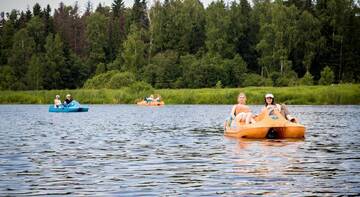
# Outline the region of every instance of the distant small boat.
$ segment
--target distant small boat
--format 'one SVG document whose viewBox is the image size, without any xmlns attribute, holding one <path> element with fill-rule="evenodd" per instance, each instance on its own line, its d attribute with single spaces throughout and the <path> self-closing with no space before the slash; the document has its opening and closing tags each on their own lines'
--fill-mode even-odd
<svg viewBox="0 0 360 197">
<path fill-rule="evenodd" d="M 88 112 L 89 108 L 88 106 L 82 106 L 76 101 L 72 101 L 71 103 L 66 106 L 55 107 L 54 105 L 50 105 L 49 108 L 49 112 Z"/>
<path fill-rule="evenodd" d="M 145 102 L 147 101 L 141 101 L 136 103 L 138 104 L 136 105 L 149 106 L 163 106 L 165 103 L 162 101 L 158 102 L 160 101 Z"/>
</svg>

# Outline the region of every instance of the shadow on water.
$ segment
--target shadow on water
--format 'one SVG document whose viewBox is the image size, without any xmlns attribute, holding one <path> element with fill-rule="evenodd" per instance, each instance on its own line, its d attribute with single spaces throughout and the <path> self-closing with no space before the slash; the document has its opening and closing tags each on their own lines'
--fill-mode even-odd
<svg viewBox="0 0 360 197">
<path fill-rule="evenodd" d="M 187 196 L 191 195 L 214 196 L 222 195 L 229 196 L 271 195 L 278 196 L 320 196 L 360 195 L 360 132 L 359 128 L 360 106 L 290 106 L 291 111 L 307 126 L 306 138 L 302 140 L 258 140 L 236 139 L 223 136 L 222 125 L 232 106 L 222 105 L 183 105 L 146 108 L 133 105 L 93 105 L 88 113 L 56 114 L 47 112 L 47 106 L 39 105 L 1 105 L 0 110 L 0 194 L 12 196 L 32 195 L 109 196 Z M 262 106 L 251 106 L 254 111 L 259 111 Z"/>
</svg>

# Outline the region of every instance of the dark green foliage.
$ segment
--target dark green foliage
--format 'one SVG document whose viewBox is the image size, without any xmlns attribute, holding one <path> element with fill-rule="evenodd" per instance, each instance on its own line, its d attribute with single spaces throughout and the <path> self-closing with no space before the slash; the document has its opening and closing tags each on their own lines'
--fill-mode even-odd
<svg viewBox="0 0 360 197">
<path fill-rule="evenodd" d="M 102 74 L 96 75 L 93 77 L 87 80 L 84 85 L 84 88 L 89 89 L 96 89 L 105 88 L 106 85 L 111 79 L 114 75 L 119 73 L 121 72 L 113 70 Z"/>
<path fill-rule="evenodd" d="M 85 83 L 84 88 L 89 89 L 99 89 L 104 88 L 115 89 L 119 89 L 124 87 L 128 87 L 135 83 L 136 82 L 136 78 L 134 74 L 130 72 L 121 72 L 116 70 L 112 70 L 101 74 L 96 75 L 90 79 L 88 79 Z"/>
<path fill-rule="evenodd" d="M 87 18 L 86 25 L 86 31 L 87 41 L 89 44 L 89 55 L 87 63 L 89 67 L 90 74 L 92 75 L 96 70 L 96 66 L 100 63 L 105 63 L 106 59 L 106 57 L 105 50 L 108 31 L 107 27 L 108 19 L 107 17 L 99 12 L 95 12 Z"/>
<path fill-rule="evenodd" d="M 211 3 L 207 9 L 206 16 L 206 41 L 206 46 L 208 50 L 211 54 L 218 54 L 225 58 L 232 58 L 234 54 L 235 50 L 235 45 L 229 40 L 233 39 L 231 34 L 228 34 L 229 29 L 234 24 L 231 24 L 230 14 L 228 11 L 224 1 L 217 1 Z"/>
<path fill-rule="evenodd" d="M 287 86 L 340 83 L 360 83 L 360 30 L 359 3 L 352 0 L 275 0 L 255 0 L 251 3 L 247 0 L 231 1 L 215 0 L 206 7 L 199 0 L 155 0 L 148 9 L 146 0 L 135 0 L 131 8 L 126 8 L 123 0 L 114 0 L 111 5 L 97 4 L 93 9 L 89 3 L 82 14 L 77 3 L 68 6 L 61 2 L 53 12 L 49 5 L 42 8 L 39 3 L 26 11 L 16 10 L 3 14 L 0 23 L 0 90 L 71 89 L 83 87 L 94 88 L 120 88 L 128 86 L 124 94 L 130 90 L 133 84 L 146 82 L 157 88 L 193 88 L 263 86 Z M 130 97 L 119 95 L 117 99 L 130 101 Z M 128 74 L 116 74 L 111 83 L 109 73 L 121 73 Z M 124 75 L 134 76 L 126 82 Z M 189 101 L 195 98 L 187 97 Z"/>
<path fill-rule="evenodd" d="M 143 40 L 142 39 L 142 33 L 143 33 L 140 28 L 135 25 L 132 25 L 131 28 L 130 32 L 127 38 L 123 44 L 123 50 L 121 54 L 122 59 L 124 60 L 124 64 L 123 64 L 121 69 L 124 71 L 128 71 L 139 74 L 140 69 L 141 70 L 145 63 L 145 44 Z"/>
<path fill-rule="evenodd" d="M 257 74 L 252 73 L 245 75 L 245 79 L 243 83 L 243 86 L 272 86 L 272 81 L 269 79 L 267 79 Z"/>
<path fill-rule="evenodd" d="M 300 85 L 307 85 L 309 86 L 314 84 L 313 77 L 310 72 L 306 72 L 304 76 L 300 79 Z"/>
<path fill-rule="evenodd" d="M 135 93 L 147 92 L 149 93 L 153 91 L 153 87 L 149 84 L 145 82 L 141 81 L 138 81 L 133 83 L 129 86 L 130 92 Z M 145 93 L 145 94 L 142 95 L 149 95 Z"/>
<path fill-rule="evenodd" d="M 42 19 L 38 16 L 36 16 L 32 18 L 31 19 L 27 24 L 26 27 L 28 31 L 29 36 L 32 37 L 35 43 L 35 47 L 34 52 L 38 53 L 43 51 L 43 49 L 45 42 L 46 37 L 45 34 L 45 26 Z"/>
<path fill-rule="evenodd" d="M 27 85 L 28 89 L 35 90 L 43 89 L 44 81 L 45 69 L 44 60 L 43 56 L 34 54 L 31 59 L 30 62 L 30 64 L 28 68 L 26 78 L 27 76 Z"/>
<path fill-rule="evenodd" d="M 14 85 L 17 79 L 14 71 L 13 68 L 7 65 L 0 67 L 0 79 L 1 77 L 0 84 L 0 89 L 3 90 L 15 90 L 16 88 Z"/>
<path fill-rule="evenodd" d="M 331 68 L 327 66 L 327 67 L 324 68 L 322 72 L 321 70 L 321 77 L 319 81 L 319 84 L 324 85 L 328 85 L 334 82 L 334 73 Z"/>
<path fill-rule="evenodd" d="M 181 71 L 180 67 L 178 63 L 178 56 L 176 52 L 172 51 L 167 51 L 163 53 L 158 53 L 157 55 L 152 58 L 151 63 L 144 68 L 144 80 L 151 84 L 152 85 L 157 88 L 172 88 L 177 78 L 181 75 Z"/>
<path fill-rule="evenodd" d="M 111 78 L 108 83 L 106 87 L 112 89 L 118 89 L 123 87 L 127 87 L 134 83 L 136 80 L 135 76 L 133 73 L 127 72 L 121 72 L 123 73 L 118 73 L 111 77 Z"/>
<path fill-rule="evenodd" d="M 45 50 L 46 50 L 45 57 L 45 66 L 46 72 L 44 80 L 45 83 L 44 88 L 47 89 L 59 89 L 62 87 L 64 87 L 66 82 L 64 77 L 69 71 L 65 64 L 64 47 L 59 34 L 54 35 L 50 33 L 46 39 Z"/>
</svg>

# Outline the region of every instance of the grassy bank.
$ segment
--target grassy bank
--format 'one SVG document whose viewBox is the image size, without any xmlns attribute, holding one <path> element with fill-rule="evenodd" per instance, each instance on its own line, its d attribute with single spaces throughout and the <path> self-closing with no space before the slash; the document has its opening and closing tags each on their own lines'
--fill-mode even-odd
<svg viewBox="0 0 360 197">
<path fill-rule="evenodd" d="M 360 84 L 341 84 L 343 85 L 321 86 L 316 86 L 278 87 L 258 87 L 236 88 L 214 89 L 164 89 L 156 90 L 152 93 L 161 94 L 166 104 L 232 104 L 236 102 L 237 94 L 241 91 L 246 92 L 248 99 L 248 104 L 263 104 L 263 95 L 269 92 L 274 94 L 277 102 L 283 102 L 289 104 L 302 104 L 306 105 L 311 104 L 317 105 L 328 104 L 360 104 Z M 107 89 L 95 90 L 78 89 L 76 90 L 61 90 L 39 91 L 0 91 L 0 104 L 47 104 L 52 102 L 55 95 L 58 94 L 63 98 L 68 93 L 72 94 L 74 98 L 82 103 L 95 104 L 133 104 L 140 98 L 145 96 L 150 92 L 132 92 L 127 89 L 111 90 Z"/>
</svg>

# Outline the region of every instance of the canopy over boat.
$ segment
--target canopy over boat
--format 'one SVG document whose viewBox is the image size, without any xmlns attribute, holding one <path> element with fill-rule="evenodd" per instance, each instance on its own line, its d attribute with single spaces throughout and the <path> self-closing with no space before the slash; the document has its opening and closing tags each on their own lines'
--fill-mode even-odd
<svg viewBox="0 0 360 197">
<path fill-rule="evenodd" d="M 268 138 L 274 139 L 289 138 L 304 138 L 305 134 L 305 126 L 298 123 L 294 123 L 287 120 L 277 111 L 273 111 L 273 114 L 269 115 L 269 111 L 265 111 L 265 112 L 261 114 L 256 118 L 257 122 L 253 124 L 245 124 L 242 122 L 237 122 L 233 124 L 226 125 L 224 134 L 225 136 L 241 138 L 261 139 Z"/>
</svg>

